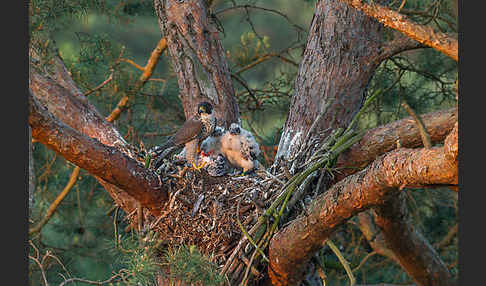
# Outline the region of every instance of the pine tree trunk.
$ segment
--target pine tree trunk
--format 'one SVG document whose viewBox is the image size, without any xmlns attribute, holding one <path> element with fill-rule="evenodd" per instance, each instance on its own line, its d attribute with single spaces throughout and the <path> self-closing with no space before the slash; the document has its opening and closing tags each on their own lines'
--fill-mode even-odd
<svg viewBox="0 0 486 286">
<path fill-rule="evenodd" d="M 159 0 L 154 0 L 154 5 L 160 28 L 167 41 L 171 64 L 178 77 L 178 82 L 181 100 L 184 108 L 186 119 L 195 114 L 197 104 L 202 101 L 210 101 L 215 108 L 218 124 L 227 127 L 234 122 L 238 122 L 240 117 L 228 66 L 216 26 L 211 20 L 207 4 L 205 0 L 191 1 Z"/>
<path fill-rule="evenodd" d="M 316 135 L 329 128 L 346 127 L 362 105 L 366 88 L 380 61 L 377 60 L 381 52 L 381 45 L 383 41 L 383 26 L 378 22 L 340 1 L 324 0 L 317 2 L 314 16 L 312 20 L 305 51 L 295 83 L 295 92 L 292 99 L 289 114 L 280 141 L 276 158 L 289 159 L 298 151 L 314 121 L 318 116 L 323 105 L 333 99 L 333 102 L 326 113 L 321 117 L 312 135 Z M 329 132 L 320 135 L 325 138 Z"/>
</svg>

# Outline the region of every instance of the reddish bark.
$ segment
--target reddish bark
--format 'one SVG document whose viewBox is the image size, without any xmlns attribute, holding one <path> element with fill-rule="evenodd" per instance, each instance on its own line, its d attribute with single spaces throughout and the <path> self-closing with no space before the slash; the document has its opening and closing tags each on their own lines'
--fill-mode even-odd
<svg viewBox="0 0 486 286">
<path fill-rule="evenodd" d="M 123 138 L 115 128 L 112 123 L 108 122 L 87 99 L 82 94 L 76 86 L 69 86 L 69 88 L 63 87 L 62 83 L 46 75 L 42 75 L 31 68 L 29 79 L 29 85 L 33 94 L 41 104 L 45 107 L 58 119 L 72 128 L 84 134 L 97 139 L 102 143 L 111 146 L 123 146 L 127 144 Z M 63 67 L 54 66 L 55 68 L 60 69 Z"/>
<path fill-rule="evenodd" d="M 154 5 L 161 30 L 167 40 L 169 54 L 173 68 L 178 77 L 180 96 L 184 109 L 186 118 L 194 116 L 197 104 L 203 100 L 213 102 L 218 120 L 218 124 L 227 127 L 233 122 L 239 122 L 239 110 L 234 94 L 234 90 L 224 51 L 215 24 L 210 20 L 207 1 L 202 0 L 192 1 L 155 0 Z"/>
<path fill-rule="evenodd" d="M 371 162 L 378 156 L 397 148 L 397 140 L 402 147 L 411 148 L 422 146 L 422 142 L 418 128 L 410 116 L 405 118 L 370 130 L 366 132 L 362 139 L 340 155 L 336 167 L 349 167 L 342 170 L 343 174 L 337 174 L 337 181 L 358 171 L 357 168 L 363 168 Z M 457 108 L 438 111 L 429 113 L 421 116 L 423 122 L 433 144 L 442 142 L 453 129 L 458 117 Z"/>
<path fill-rule="evenodd" d="M 149 170 L 133 159 L 127 156 L 114 147 L 105 145 L 96 139 L 91 138 L 84 135 L 58 120 L 44 107 L 39 102 L 30 92 L 29 95 L 29 123 L 32 129 L 32 137 L 39 141 L 49 148 L 61 154 L 65 159 L 86 170 L 90 173 L 101 178 L 108 183 L 113 184 L 122 189 L 148 209 L 155 215 L 160 214 L 161 205 L 168 197 L 167 190 L 160 185 L 160 181 L 155 173 Z"/>
<path fill-rule="evenodd" d="M 437 32 L 431 27 L 417 24 L 407 19 L 407 17 L 395 11 L 374 3 L 368 4 L 360 0 L 341 0 L 354 8 L 363 12 L 367 15 L 376 19 L 386 26 L 401 32 L 407 36 L 435 49 L 455 60 L 458 61 L 458 43 L 457 39 L 447 34 L 441 32 Z"/>
<path fill-rule="evenodd" d="M 127 147 L 127 143 L 115 128 L 112 123 L 108 122 L 87 99 L 71 79 L 61 59 L 56 56 L 53 60 L 52 68 L 53 72 L 50 76 L 46 75 L 42 75 L 33 68 L 30 69 L 29 78 L 29 85 L 33 94 L 43 106 L 45 106 L 57 119 L 78 131 L 90 137 L 95 139 L 108 146 L 113 146 L 125 154 L 130 155 L 130 151 Z M 95 177 L 105 188 L 114 200 L 116 204 L 121 206 L 126 213 L 130 213 L 138 203 L 134 199 L 124 191 L 96 176 Z"/>
<path fill-rule="evenodd" d="M 410 187 L 418 187 L 426 185 L 448 184 L 457 184 L 457 125 L 447 138 L 444 147 L 436 147 L 429 149 L 410 149 L 402 148 L 390 152 L 378 158 L 365 169 L 342 180 L 333 186 L 325 193 L 317 197 L 307 213 L 299 217 L 286 227 L 274 235 L 269 247 L 269 274 L 274 285 L 296 285 L 301 281 L 305 266 L 313 254 L 322 247 L 323 243 L 335 229 L 351 217 L 362 211 L 374 206 L 382 205 L 392 196 L 397 195 L 397 188 Z"/>
</svg>

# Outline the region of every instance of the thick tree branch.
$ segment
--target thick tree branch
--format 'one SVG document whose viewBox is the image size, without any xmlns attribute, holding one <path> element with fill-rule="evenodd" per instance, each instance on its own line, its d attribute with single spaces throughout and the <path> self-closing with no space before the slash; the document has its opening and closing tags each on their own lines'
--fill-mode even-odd
<svg viewBox="0 0 486 286">
<path fill-rule="evenodd" d="M 395 11 L 375 3 L 368 4 L 360 0 L 340 0 L 363 12 L 367 15 L 376 19 L 386 26 L 396 30 L 417 41 L 433 48 L 448 56 L 458 62 L 458 40 L 450 35 L 435 31 L 432 27 L 417 24 L 411 21 L 405 16 Z"/>
<path fill-rule="evenodd" d="M 350 167 L 342 170 L 343 174 L 337 174 L 337 179 L 339 180 L 358 171 L 358 168 L 362 168 L 369 164 L 378 156 L 395 149 L 397 140 L 399 140 L 401 147 L 412 148 L 421 146 L 422 142 L 419 130 L 411 117 L 405 118 L 367 131 L 361 140 L 340 155 L 337 163 L 337 167 Z M 457 108 L 450 108 L 452 109 L 443 110 L 420 115 L 432 143 L 442 142 L 451 131 L 457 121 Z"/>
<path fill-rule="evenodd" d="M 76 86 L 70 86 L 69 89 L 60 84 L 57 80 L 46 75 L 42 75 L 31 68 L 29 78 L 29 86 L 39 103 L 46 107 L 49 112 L 58 119 L 72 128 L 90 137 L 96 138 L 102 143 L 111 146 L 125 146 L 127 143 L 115 128 L 112 123 L 108 122 L 87 99 Z"/>
<path fill-rule="evenodd" d="M 121 151 L 128 155 L 127 143 L 111 123 L 106 120 L 87 99 L 72 81 L 60 58 L 54 57 L 55 60 L 53 66 L 55 73 L 52 77 L 46 75 L 42 75 L 34 69 L 30 69 L 29 80 L 29 85 L 33 94 L 39 102 L 43 104 L 55 117 L 72 128 L 109 146 L 115 146 Z M 95 176 L 95 177 L 109 193 L 116 203 L 122 207 L 125 212 L 130 213 L 137 204 L 135 200 L 124 191 Z"/>
<path fill-rule="evenodd" d="M 105 119 L 87 99 L 73 81 L 59 56 L 54 56 L 51 68 L 52 73 L 48 75 L 42 74 L 33 68 L 30 69 L 29 80 L 29 85 L 37 99 L 57 118 L 74 129 L 90 137 L 97 139 L 102 143 L 109 146 L 113 146 L 129 156 L 133 157 L 127 143 L 111 123 L 120 115 L 122 110 L 128 102 L 129 97 L 125 95 L 106 119 Z M 117 205 L 121 206 L 125 212 L 130 213 L 138 204 L 135 199 L 116 186 L 109 183 L 97 176 L 94 176 L 100 183 L 106 189 Z M 152 53 L 145 67 L 144 73 L 140 77 L 135 86 L 131 91 L 137 91 L 151 76 L 161 54 L 166 47 L 166 40 L 162 38 Z M 30 50 L 32 57 L 36 57 L 34 52 Z"/>
<path fill-rule="evenodd" d="M 408 207 L 405 200 L 404 193 L 400 193 L 397 197 L 392 197 L 385 203 L 375 208 L 375 218 L 376 224 L 380 227 L 388 245 L 393 252 L 402 267 L 418 285 L 455 285 L 455 284 L 447 267 L 433 248 L 422 234 L 418 232 L 409 218 Z"/>
<path fill-rule="evenodd" d="M 407 187 L 418 187 L 434 184 L 457 184 L 457 122 L 451 134 L 446 138 L 444 147 L 436 147 L 429 149 L 408 149 L 402 148 L 390 152 L 378 158 L 364 170 L 346 178 L 334 185 L 325 193 L 317 197 L 308 211 L 276 234 L 273 238 L 269 247 L 269 275 L 275 285 L 297 285 L 301 279 L 306 265 L 313 254 L 322 247 L 323 242 L 343 223 L 352 216 L 371 207 L 384 204 L 392 196 L 397 196 L 398 190 Z M 289 251 L 294 249 L 299 251 Z"/>
<path fill-rule="evenodd" d="M 95 139 L 86 136 L 77 131 L 56 119 L 45 107 L 43 107 L 33 95 L 29 92 L 29 123 L 32 129 L 32 136 L 46 146 L 51 149 L 59 153 L 69 161 L 86 170 L 92 174 L 99 177 L 109 183 L 121 188 L 156 215 L 160 214 L 161 203 L 165 201 L 168 197 L 166 189 L 161 186 L 156 174 L 149 170 L 133 159 L 127 156 L 114 147 L 108 146 Z"/>
</svg>

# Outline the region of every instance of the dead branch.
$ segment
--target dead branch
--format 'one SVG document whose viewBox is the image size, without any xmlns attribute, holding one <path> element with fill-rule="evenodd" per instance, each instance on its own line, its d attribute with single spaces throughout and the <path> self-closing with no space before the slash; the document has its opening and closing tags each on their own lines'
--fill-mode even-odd
<svg viewBox="0 0 486 286">
<path fill-rule="evenodd" d="M 152 52 L 150 57 L 145 67 L 140 67 L 143 72 L 133 88 L 128 92 L 128 94 L 122 97 L 108 117 L 106 119 L 107 121 L 112 122 L 117 119 L 123 110 L 126 106 L 131 96 L 132 96 L 142 88 L 145 83 L 149 80 L 153 73 L 161 55 L 167 47 L 167 41 L 163 36 L 159 41 L 156 47 Z"/>
<path fill-rule="evenodd" d="M 396 196 L 400 189 L 407 187 L 417 187 L 433 184 L 457 185 L 457 122 L 455 127 L 446 139 L 443 147 L 434 147 L 430 149 L 408 149 L 402 148 L 390 152 L 378 158 L 364 170 L 346 178 L 334 185 L 325 193 L 317 197 L 307 212 L 276 233 L 269 246 L 269 257 L 270 261 L 268 269 L 273 285 L 296 285 L 302 279 L 305 266 L 313 254 L 322 247 L 323 243 L 335 229 L 356 214 L 371 207 L 384 204 L 390 196 Z"/>
<path fill-rule="evenodd" d="M 418 24 L 411 21 L 404 15 L 385 7 L 374 3 L 368 4 L 365 2 L 358 0 L 341 0 L 344 2 L 367 15 L 376 19 L 386 26 L 396 30 L 417 41 L 433 48 L 455 60 L 458 61 L 458 43 L 457 39 L 447 34 L 441 32 L 437 32 L 431 27 Z"/>
</svg>

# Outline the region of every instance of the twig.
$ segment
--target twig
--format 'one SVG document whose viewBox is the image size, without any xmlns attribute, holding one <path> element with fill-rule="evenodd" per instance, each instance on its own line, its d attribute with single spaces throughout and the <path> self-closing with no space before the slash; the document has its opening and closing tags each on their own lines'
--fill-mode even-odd
<svg viewBox="0 0 486 286">
<path fill-rule="evenodd" d="M 167 47 L 167 43 L 165 38 L 161 38 L 156 47 L 152 52 L 150 57 L 145 67 L 141 67 L 133 62 L 134 66 L 135 65 L 139 67 L 136 67 L 143 71 L 143 73 L 135 84 L 135 86 L 130 90 L 128 94 L 122 97 L 110 114 L 106 119 L 107 121 L 112 122 L 117 119 L 127 104 L 130 96 L 136 93 L 147 81 L 151 76 L 159 59 L 161 54 Z M 128 62 L 132 60 L 120 59 Z"/>
<path fill-rule="evenodd" d="M 248 86 L 244 80 L 240 78 L 241 77 L 234 73 L 230 73 L 232 74 L 230 76 L 243 86 L 248 92 L 253 99 L 254 99 L 256 106 L 256 108 L 259 108 L 261 104 L 258 100 L 256 96 L 249 86 Z"/>
<path fill-rule="evenodd" d="M 133 60 L 124 58 L 120 58 L 119 60 L 120 62 L 124 62 L 128 63 L 132 65 L 136 68 L 142 71 L 146 70 L 141 66 L 134 62 Z"/>
<path fill-rule="evenodd" d="M 452 240 L 456 235 L 458 231 L 458 225 L 457 223 L 452 227 L 450 228 L 446 236 L 440 241 L 434 244 L 434 248 L 435 247 L 438 249 L 440 249 L 450 244 Z"/>
<path fill-rule="evenodd" d="M 244 235 L 246 236 L 248 240 L 262 256 L 265 261 L 268 262 L 270 261 L 268 259 L 263 252 L 254 241 L 245 229 L 241 223 L 240 219 L 239 218 L 239 213 L 241 200 L 242 199 L 238 200 L 236 216 L 236 219 L 239 226 Z"/>
<path fill-rule="evenodd" d="M 257 252 L 258 254 L 257 250 L 255 250 L 252 255 L 249 261 L 248 262 L 244 261 L 247 266 L 247 268 L 243 277 L 241 285 L 246 286 L 248 283 L 248 279 L 250 271 L 251 270 L 254 275 L 258 275 L 258 271 L 252 266 L 253 260 L 255 259 Z"/>
<path fill-rule="evenodd" d="M 103 82 L 99 85 L 93 89 L 88 91 L 89 92 L 84 93 L 84 96 L 87 96 L 92 93 L 100 89 L 110 82 L 113 78 L 113 70 L 112 72 L 108 78 Z"/>
<path fill-rule="evenodd" d="M 122 274 L 118 273 L 116 274 L 110 278 L 104 281 L 92 281 L 84 279 L 78 278 L 71 278 L 64 281 L 60 284 L 57 286 L 63 286 L 73 282 L 80 282 L 93 285 L 100 285 L 107 284 L 112 282 L 117 278 L 122 276 Z"/>
<path fill-rule="evenodd" d="M 368 259 L 378 253 L 375 251 L 371 251 L 373 252 L 368 253 L 361 261 L 358 266 L 353 269 L 352 271 L 355 272 L 361 268 L 365 263 Z"/>
<path fill-rule="evenodd" d="M 292 22 L 288 16 L 277 10 L 253 5 L 246 4 L 244 5 L 235 5 L 231 7 L 226 8 L 219 11 L 215 12 L 216 15 L 219 14 L 235 9 L 244 9 L 246 10 L 250 8 L 251 9 L 257 9 L 265 11 L 274 13 L 279 15 L 286 19 L 289 23 L 290 24 L 298 30 L 302 32 L 306 32 L 306 30 L 298 25 Z"/>
<path fill-rule="evenodd" d="M 38 265 L 41 271 L 42 276 L 45 284 L 47 286 L 49 285 L 47 281 L 47 279 L 45 275 L 45 272 L 42 265 L 39 261 L 39 260 L 29 255 L 29 258 L 35 261 Z"/>
<path fill-rule="evenodd" d="M 73 171 L 67 184 L 64 188 L 62 192 L 59 194 L 55 200 L 50 206 L 46 214 L 42 220 L 34 227 L 30 229 L 29 230 L 29 235 L 36 233 L 41 230 L 44 225 L 48 222 L 57 209 L 59 205 L 67 195 L 76 182 L 78 176 L 80 171 L 80 167 L 76 166 Z"/>
<path fill-rule="evenodd" d="M 425 148 L 428 149 L 432 148 L 432 146 L 430 136 L 426 129 L 422 120 L 421 119 L 408 104 L 406 101 L 402 101 L 401 105 L 409 114 L 414 120 L 416 124 L 423 142 Z"/>
<path fill-rule="evenodd" d="M 340 251 L 333 242 L 329 239 L 328 240 L 327 238 L 326 243 L 336 255 L 343 266 L 350 280 L 350 286 L 354 286 L 356 282 L 356 280 L 348 263 Z"/>
</svg>

